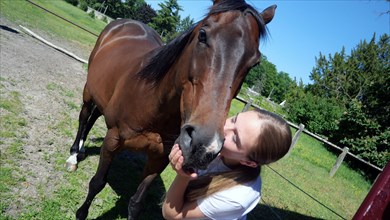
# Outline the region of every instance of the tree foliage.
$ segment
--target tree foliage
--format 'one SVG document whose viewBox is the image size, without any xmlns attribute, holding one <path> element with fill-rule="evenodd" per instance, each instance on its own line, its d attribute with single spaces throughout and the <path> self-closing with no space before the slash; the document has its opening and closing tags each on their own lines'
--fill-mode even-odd
<svg viewBox="0 0 390 220">
<path fill-rule="evenodd" d="M 64 0 L 70 4 L 74 5 L 72 6 L 77 6 L 79 4 L 78 0 Z"/>
<path fill-rule="evenodd" d="M 294 83 L 286 72 L 277 72 L 276 66 L 272 63 L 267 60 L 266 56 L 262 55 L 260 64 L 252 68 L 249 72 L 244 81 L 246 85 L 262 95 L 268 97 L 272 100 L 278 103 L 282 102 L 286 97 L 290 88 Z"/>
<path fill-rule="evenodd" d="M 88 6 L 115 19 L 122 18 L 129 18 L 140 21 L 149 25 L 157 31 L 165 42 L 169 41 L 179 34 L 178 33 L 186 30 L 194 24 L 194 20 L 188 16 L 181 20 L 179 13 L 182 10 L 180 5 L 177 2 L 177 0 L 168 0 L 158 5 L 162 8 L 157 12 L 148 4 L 143 0 L 79 0 L 80 2 L 79 7 L 86 11 Z M 71 2 L 78 2 L 78 0 L 65 0 Z"/>
<path fill-rule="evenodd" d="M 296 122 L 303 123 L 307 129 L 308 129 L 312 132 L 323 135 L 328 136 L 334 131 L 338 129 L 338 119 L 342 116 L 342 111 L 336 99 L 330 99 L 319 96 L 314 95 L 310 92 L 306 92 L 305 94 L 298 94 L 296 98 L 293 102 L 293 104 L 289 104 L 289 119 Z"/>
<path fill-rule="evenodd" d="M 379 166 L 384 166 L 390 158 L 389 136 L 390 110 L 390 38 L 385 33 L 377 42 L 375 34 L 370 41 L 363 40 L 352 50 L 350 55 L 346 54 L 344 48 L 333 55 L 325 56 L 321 54 L 316 59 L 316 64 L 310 76 L 314 83 L 305 87 L 305 95 L 289 95 L 289 108 L 290 118 L 305 124 L 309 130 L 328 136 L 333 142 L 350 148 L 353 153 Z M 324 122 L 324 117 L 329 122 Z"/>
<path fill-rule="evenodd" d="M 194 20 L 189 16 L 185 17 L 184 19 L 180 19 L 180 21 L 178 25 L 177 24 L 176 32 L 178 33 L 183 32 L 187 30 L 194 24 Z"/>
<path fill-rule="evenodd" d="M 150 23 L 152 21 L 153 17 L 157 16 L 157 14 L 155 10 L 148 4 L 144 3 L 142 3 L 138 8 L 136 14 L 135 12 L 131 18 L 135 20 L 141 21 L 146 24 Z"/>
<path fill-rule="evenodd" d="M 349 147 L 350 151 L 358 155 L 363 159 L 367 160 L 374 164 L 378 165 L 380 167 L 384 167 L 390 158 L 390 128 L 383 128 L 377 120 L 367 115 L 364 111 L 364 105 L 359 100 L 353 99 L 347 106 L 347 110 L 340 119 L 339 132 L 335 132 L 334 139 L 344 146 Z"/>
<path fill-rule="evenodd" d="M 168 42 L 169 40 L 173 39 L 176 34 L 176 29 L 180 22 L 180 18 L 179 13 L 182 9 L 180 5 L 177 2 L 177 0 L 166 0 L 165 2 L 161 3 L 159 3 L 160 8 L 161 9 L 157 11 L 157 16 L 153 18 L 149 25 L 157 31 L 160 35 L 164 42 Z"/>
<path fill-rule="evenodd" d="M 147 24 L 152 20 L 152 18 L 156 16 L 156 12 L 143 0 L 85 0 L 80 0 L 80 7 L 85 8 L 86 5 L 100 12 L 105 14 L 110 17 L 115 19 L 122 18 L 129 18 L 141 21 Z"/>
</svg>

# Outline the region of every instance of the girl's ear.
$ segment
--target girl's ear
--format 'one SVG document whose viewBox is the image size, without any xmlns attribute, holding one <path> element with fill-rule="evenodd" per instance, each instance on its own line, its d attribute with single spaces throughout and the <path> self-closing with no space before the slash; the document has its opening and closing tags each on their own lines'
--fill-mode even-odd
<svg viewBox="0 0 390 220">
<path fill-rule="evenodd" d="M 258 164 L 256 162 L 252 161 L 241 160 L 240 163 L 240 164 L 250 167 L 254 168 L 258 166 Z"/>
</svg>

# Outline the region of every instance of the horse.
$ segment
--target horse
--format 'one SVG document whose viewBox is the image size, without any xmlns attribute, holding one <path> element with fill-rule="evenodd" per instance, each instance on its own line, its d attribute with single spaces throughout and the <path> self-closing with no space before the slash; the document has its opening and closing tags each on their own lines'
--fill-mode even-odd
<svg viewBox="0 0 390 220">
<path fill-rule="evenodd" d="M 88 76 L 83 91 L 83 103 L 79 116 L 79 125 L 75 141 L 70 149 L 70 156 L 66 163 L 67 169 L 73 171 L 77 168 L 77 162 L 85 157 L 84 143 L 91 128 L 100 116 L 104 116 L 107 129 L 101 148 L 98 169 L 90 181 L 87 197 L 76 213 L 76 219 L 86 219 L 92 200 L 106 186 L 108 170 L 115 154 L 125 149 L 145 153 L 147 157 L 143 172 L 143 178 L 136 192 L 130 199 L 128 206 L 128 219 L 135 219 L 140 212 L 142 200 L 153 179 L 163 171 L 169 162 L 168 155 L 174 143 L 179 143 L 184 157 L 184 169 L 188 171 L 195 169 L 204 169 L 217 155 L 221 149 L 224 141 L 223 128 L 232 99 L 236 96 L 248 71 L 260 61 L 259 40 L 267 34 L 266 26 L 273 18 L 276 6 L 269 7 L 260 13 L 243 0 L 214 0 L 206 17 L 164 46 L 157 32 L 141 22 L 128 19 L 119 19 L 108 24 L 99 36 L 89 58 Z"/>
</svg>

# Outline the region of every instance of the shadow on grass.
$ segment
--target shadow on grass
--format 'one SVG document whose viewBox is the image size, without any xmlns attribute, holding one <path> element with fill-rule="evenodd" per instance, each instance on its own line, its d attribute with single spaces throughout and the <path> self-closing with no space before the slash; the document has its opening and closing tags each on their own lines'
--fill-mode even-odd
<svg viewBox="0 0 390 220">
<path fill-rule="evenodd" d="M 128 213 L 128 205 L 130 198 L 136 191 L 141 180 L 143 168 L 145 164 L 146 158 L 142 153 L 136 153 L 125 151 L 117 154 L 113 160 L 111 167 L 108 174 L 106 187 L 109 185 L 119 197 L 119 198 L 113 208 L 97 218 L 95 220 L 118 219 L 127 219 Z M 139 219 L 162 219 L 160 204 L 162 197 L 165 193 L 165 188 L 162 179 L 158 175 L 152 183 L 142 204 L 142 207 Z M 95 152 L 95 147 L 86 148 L 87 152 L 87 155 L 91 156 L 91 153 Z M 98 147 L 99 151 L 96 153 L 99 154 L 100 149 Z"/>
<path fill-rule="evenodd" d="M 96 219 L 96 220 L 117 219 L 126 219 L 128 213 L 127 208 L 130 197 L 134 194 L 141 180 L 142 171 L 145 164 L 146 156 L 140 153 L 136 153 L 125 151 L 117 154 L 113 160 L 108 176 L 108 184 L 115 192 L 119 197 L 114 207 Z M 139 220 L 162 220 L 160 204 L 166 189 L 160 176 L 157 176 L 151 185 L 144 200 L 139 218 Z M 304 215 L 291 211 L 269 206 L 263 204 L 259 204 L 248 214 L 247 219 L 250 220 L 259 220 L 263 219 L 272 220 L 288 219 L 311 220 L 316 220 L 316 218 Z M 86 149 L 86 156 L 99 155 L 100 147 L 92 146 L 87 148 Z"/>
<path fill-rule="evenodd" d="M 250 212 L 247 216 L 247 220 L 281 220 L 279 219 L 288 220 L 316 220 L 321 218 L 317 218 L 305 215 L 291 211 L 269 206 L 262 204 L 260 204 L 255 207 L 255 209 Z"/>
<path fill-rule="evenodd" d="M 97 138 L 90 138 L 88 142 L 85 145 L 85 157 L 80 160 L 80 158 L 78 158 L 79 162 L 81 162 L 87 158 L 88 157 L 93 156 L 100 155 L 100 151 L 102 144 L 104 140 L 104 137 L 101 137 Z"/>
</svg>

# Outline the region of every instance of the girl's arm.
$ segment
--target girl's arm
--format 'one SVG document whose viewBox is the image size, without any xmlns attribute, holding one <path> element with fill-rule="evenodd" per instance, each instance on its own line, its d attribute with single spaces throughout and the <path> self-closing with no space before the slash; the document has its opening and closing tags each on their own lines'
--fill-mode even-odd
<svg viewBox="0 0 390 220">
<path fill-rule="evenodd" d="M 162 214 L 165 219 L 182 219 L 201 218 L 206 216 L 200 211 L 196 202 L 197 201 L 189 202 L 184 202 L 184 194 L 190 180 L 195 179 L 198 175 L 195 173 L 189 174 L 185 173 L 182 169 L 182 165 L 184 160 L 182 153 L 178 145 L 174 145 L 171 152 L 169 156 L 173 168 L 177 173 L 177 174 L 166 195 L 162 208 Z"/>
</svg>

